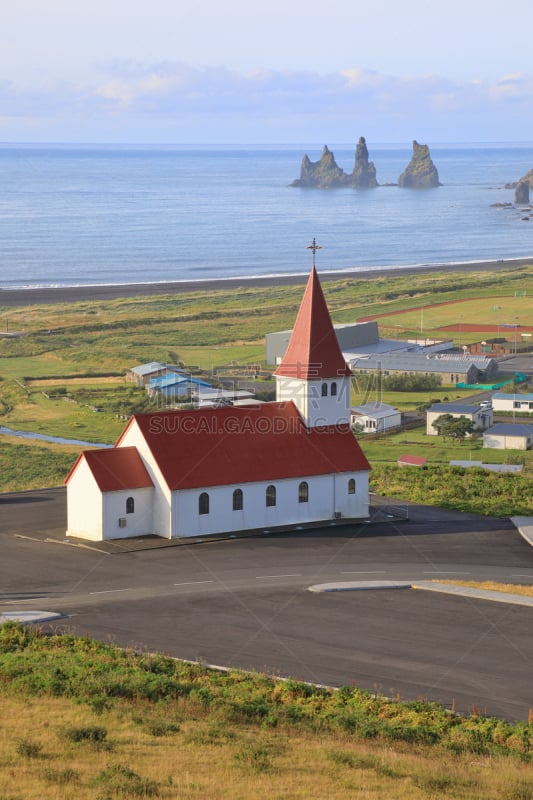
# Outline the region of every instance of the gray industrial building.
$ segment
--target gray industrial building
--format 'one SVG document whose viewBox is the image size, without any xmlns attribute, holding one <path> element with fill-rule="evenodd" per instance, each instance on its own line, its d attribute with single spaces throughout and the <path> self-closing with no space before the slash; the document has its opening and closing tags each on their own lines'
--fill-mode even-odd
<svg viewBox="0 0 533 800">
<path fill-rule="evenodd" d="M 385 376 L 408 373 L 439 376 L 444 384 L 489 382 L 496 377 L 498 370 L 498 364 L 492 359 L 459 354 L 430 354 L 406 352 L 395 354 L 383 353 L 353 359 L 348 362 L 353 372 L 363 374 L 379 373 Z"/>
<path fill-rule="evenodd" d="M 369 321 L 365 322 L 334 325 L 334 329 L 342 352 L 349 352 L 377 344 L 379 340 L 378 325 L 376 321 Z M 287 348 L 292 330 L 285 330 L 272 333 L 266 335 L 266 364 L 276 365 L 280 363 Z"/>
</svg>

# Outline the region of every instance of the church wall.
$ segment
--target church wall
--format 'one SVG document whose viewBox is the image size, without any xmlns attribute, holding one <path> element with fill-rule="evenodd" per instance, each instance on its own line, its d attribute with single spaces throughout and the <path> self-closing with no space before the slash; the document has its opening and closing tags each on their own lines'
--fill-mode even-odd
<svg viewBox="0 0 533 800">
<path fill-rule="evenodd" d="M 335 476 L 335 510 L 341 514 L 343 518 L 363 519 L 368 517 L 369 509 L 369 476 L 368 472 L 357 472 L 355 473 L 340 473 Z M 355 492 L 351 495 L 348 491 L 348 482 L 352 477 L 355 481 Z"/>
<path fill-rule="evenodd" d="M 270 482 L 253 483 L 174 492 L 172 497 L 173 521 L 172 537 L 198 536 L 251 529 L 267 529 L 273 527 L 319 521 L 333 521 L 335 510 L 345 517 L 366 517 L 368 513 L 368 477 L 366 473 L 355 472 L 351 474 L 315 476 L 273 481 L 272 485 L 276 486 L 276 506 L 266 507 L 266 489 Z M 203 490 L 209 495 L 209 514 L 199 514 L 199 498 Z M 233 491 L 240 488 L 243 493 L 243 510 L 233 511 Z M 302 481 L 306 481 L 309 489 L 308 502 L 299 502 L 299 486 Z M 356 480 L 356 494 L 348 495 L 348 480 L 351 476 Z"/>
<path fill-rule="evenodd" d="M 167 538 L 171 538 L 170 499 L 170 492 L 158 466 L 137 424 L 133 421 L 121 440 L 118 446 L 122 447 L 135 446 L 141 456 L 154 485 L 153 506 L 153 518 L 152 533 Z"/>
<path fill-rule="evenodd" d="M 104 539 L 117 539 L 145 535 L 153 533 L 153 506 L 154 490 L 151 486 L 146 488 L 134 489 L 104 493 L 103 498 Z M 130 497 L 133 501 L 134 510 L 131 514 L 127 512 L 127 501 Z M 119 520 L 123 520 L 122 525 Z"/>
<path fill-rule="evenodd" d="M 84 458 L 82 458 L 79 462 L 67 485 L 67 535 L 70 535 L 95 541 L 102 540 L 103 521 L 102 504 L 102 495 L 93 475 Z"/>
</svg>

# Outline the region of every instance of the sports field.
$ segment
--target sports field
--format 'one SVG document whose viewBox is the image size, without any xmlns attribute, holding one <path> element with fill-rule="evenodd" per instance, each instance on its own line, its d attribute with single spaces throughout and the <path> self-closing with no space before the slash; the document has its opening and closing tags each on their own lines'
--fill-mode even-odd
<svg viewBox="0 0 533 800">
<path fill-rule="evenodd" d="M 485 332 L 513 339 L 516 334 L 533 332 L 533 296 L 514 296 L 475 297 L 419 306 L 406 310 L 401 310 L 372 315 L 364 320 L 376 320 L 388 328 L 395 328 L 412 331 L 437 332 Z"/>
</svg>

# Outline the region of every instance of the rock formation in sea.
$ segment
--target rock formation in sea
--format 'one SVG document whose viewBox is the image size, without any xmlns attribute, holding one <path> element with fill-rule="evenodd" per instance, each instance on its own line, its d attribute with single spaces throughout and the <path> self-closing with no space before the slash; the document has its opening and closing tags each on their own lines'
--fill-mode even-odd
<svg viewBox="0 0 533 800">
<path fill-rule="evenodd" d="M 518 183 L 525 182 L 529 183 L 529 188 L 533 190 L 533 169 L 530 169 L 528 172 L 519 179 Z"/>
<path fill-rule="evenodd" d="M 517 184 L 515 189 L 514 200 L 515 204 L 520 205 L 529 204 L 530 196 L 530 183 L 526 179 L 521 179 Z M 533 179 L 533 170 L 532 172 L 532 181 Z"/>
<path fill-rule="evenodd" d="M 294 187 L 315 188 L 321 188 L 325 189 L 341 187 L 364 188 L 374 188 L 378 186 L 374 163 L 369 161 L 369 156 L 365 138 L 360 136 L 355 153 L 355 163 L 353 172 L 348 174 L 336 164 L 334 155 L 325 144 L 320 160 L 313 163 L 306 154 L 302 161 L 299 179 L 294 180 L 290 185 Z"/>
<path fill-rule="evenodd" d="M 376 169 L 374 163 L 369 161 L 369 156 L 365 138 L 361 136 L 357 144 L 355 154 L 355 165 L 351 176 L 352 180 L 352 185 L 356 188 L 374 188 L 378 186 L 376 175 Z"/>
<path fill-rule="evenodd" d="M 405 171 L 399 176 L 398 183 L 399 187 L 416 188 L 433 188 L 441 185 L 439 179 L 438 172 L 430 157 L 429 147 L 426 145 L 420 145 L 415 139 L 413 142 L 413 155 Z"/>
<path fill-rule="evenodd" d="M 305 153 L 301 165 L 300 178 L 295 180 L 290 184 L 291 186 L 309 188 L 333 188 L 350 185 L 350 177 L 337 165 L 333 154 L 325 144 L 319 161 L 312 162 Z"/>
</svg>

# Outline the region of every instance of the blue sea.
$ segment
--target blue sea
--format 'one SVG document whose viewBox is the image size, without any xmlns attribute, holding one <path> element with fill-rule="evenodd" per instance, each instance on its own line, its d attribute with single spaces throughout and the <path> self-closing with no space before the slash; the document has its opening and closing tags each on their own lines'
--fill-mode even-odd
<svg viewBox="0 0 533 800">
<path fill-rule="evenodd" d="M 314 237 L 323 249 L 316 255 L 319 271 L 368 269 L 533 257 L 533 218 L 526 222 L 520 209 L 496 208 L 492 204 L 513 202 L 514 192 L 503 188 L 533 167 L 533 144 L 434 144 L 428 143 L 443 186 L 435 190 L 419 191 L 387 186 L 365 191 L 342 189 L 327 191 L 289 188 L 290 181 L 298 177 L 303 153 L 317 161 L 322 145 L 189 147 L 179 146 L 0 145 L 0 288 L 179 281 L 308 272 L 312 257 L 306 247 Z M 396 182 L 412 156 L 411 144 L 377 145 L 367 142 L 380 184 Z M 329 145 L 337 161 L 348 173 L 353 168 L 355 145 Z"/>
</svg>

